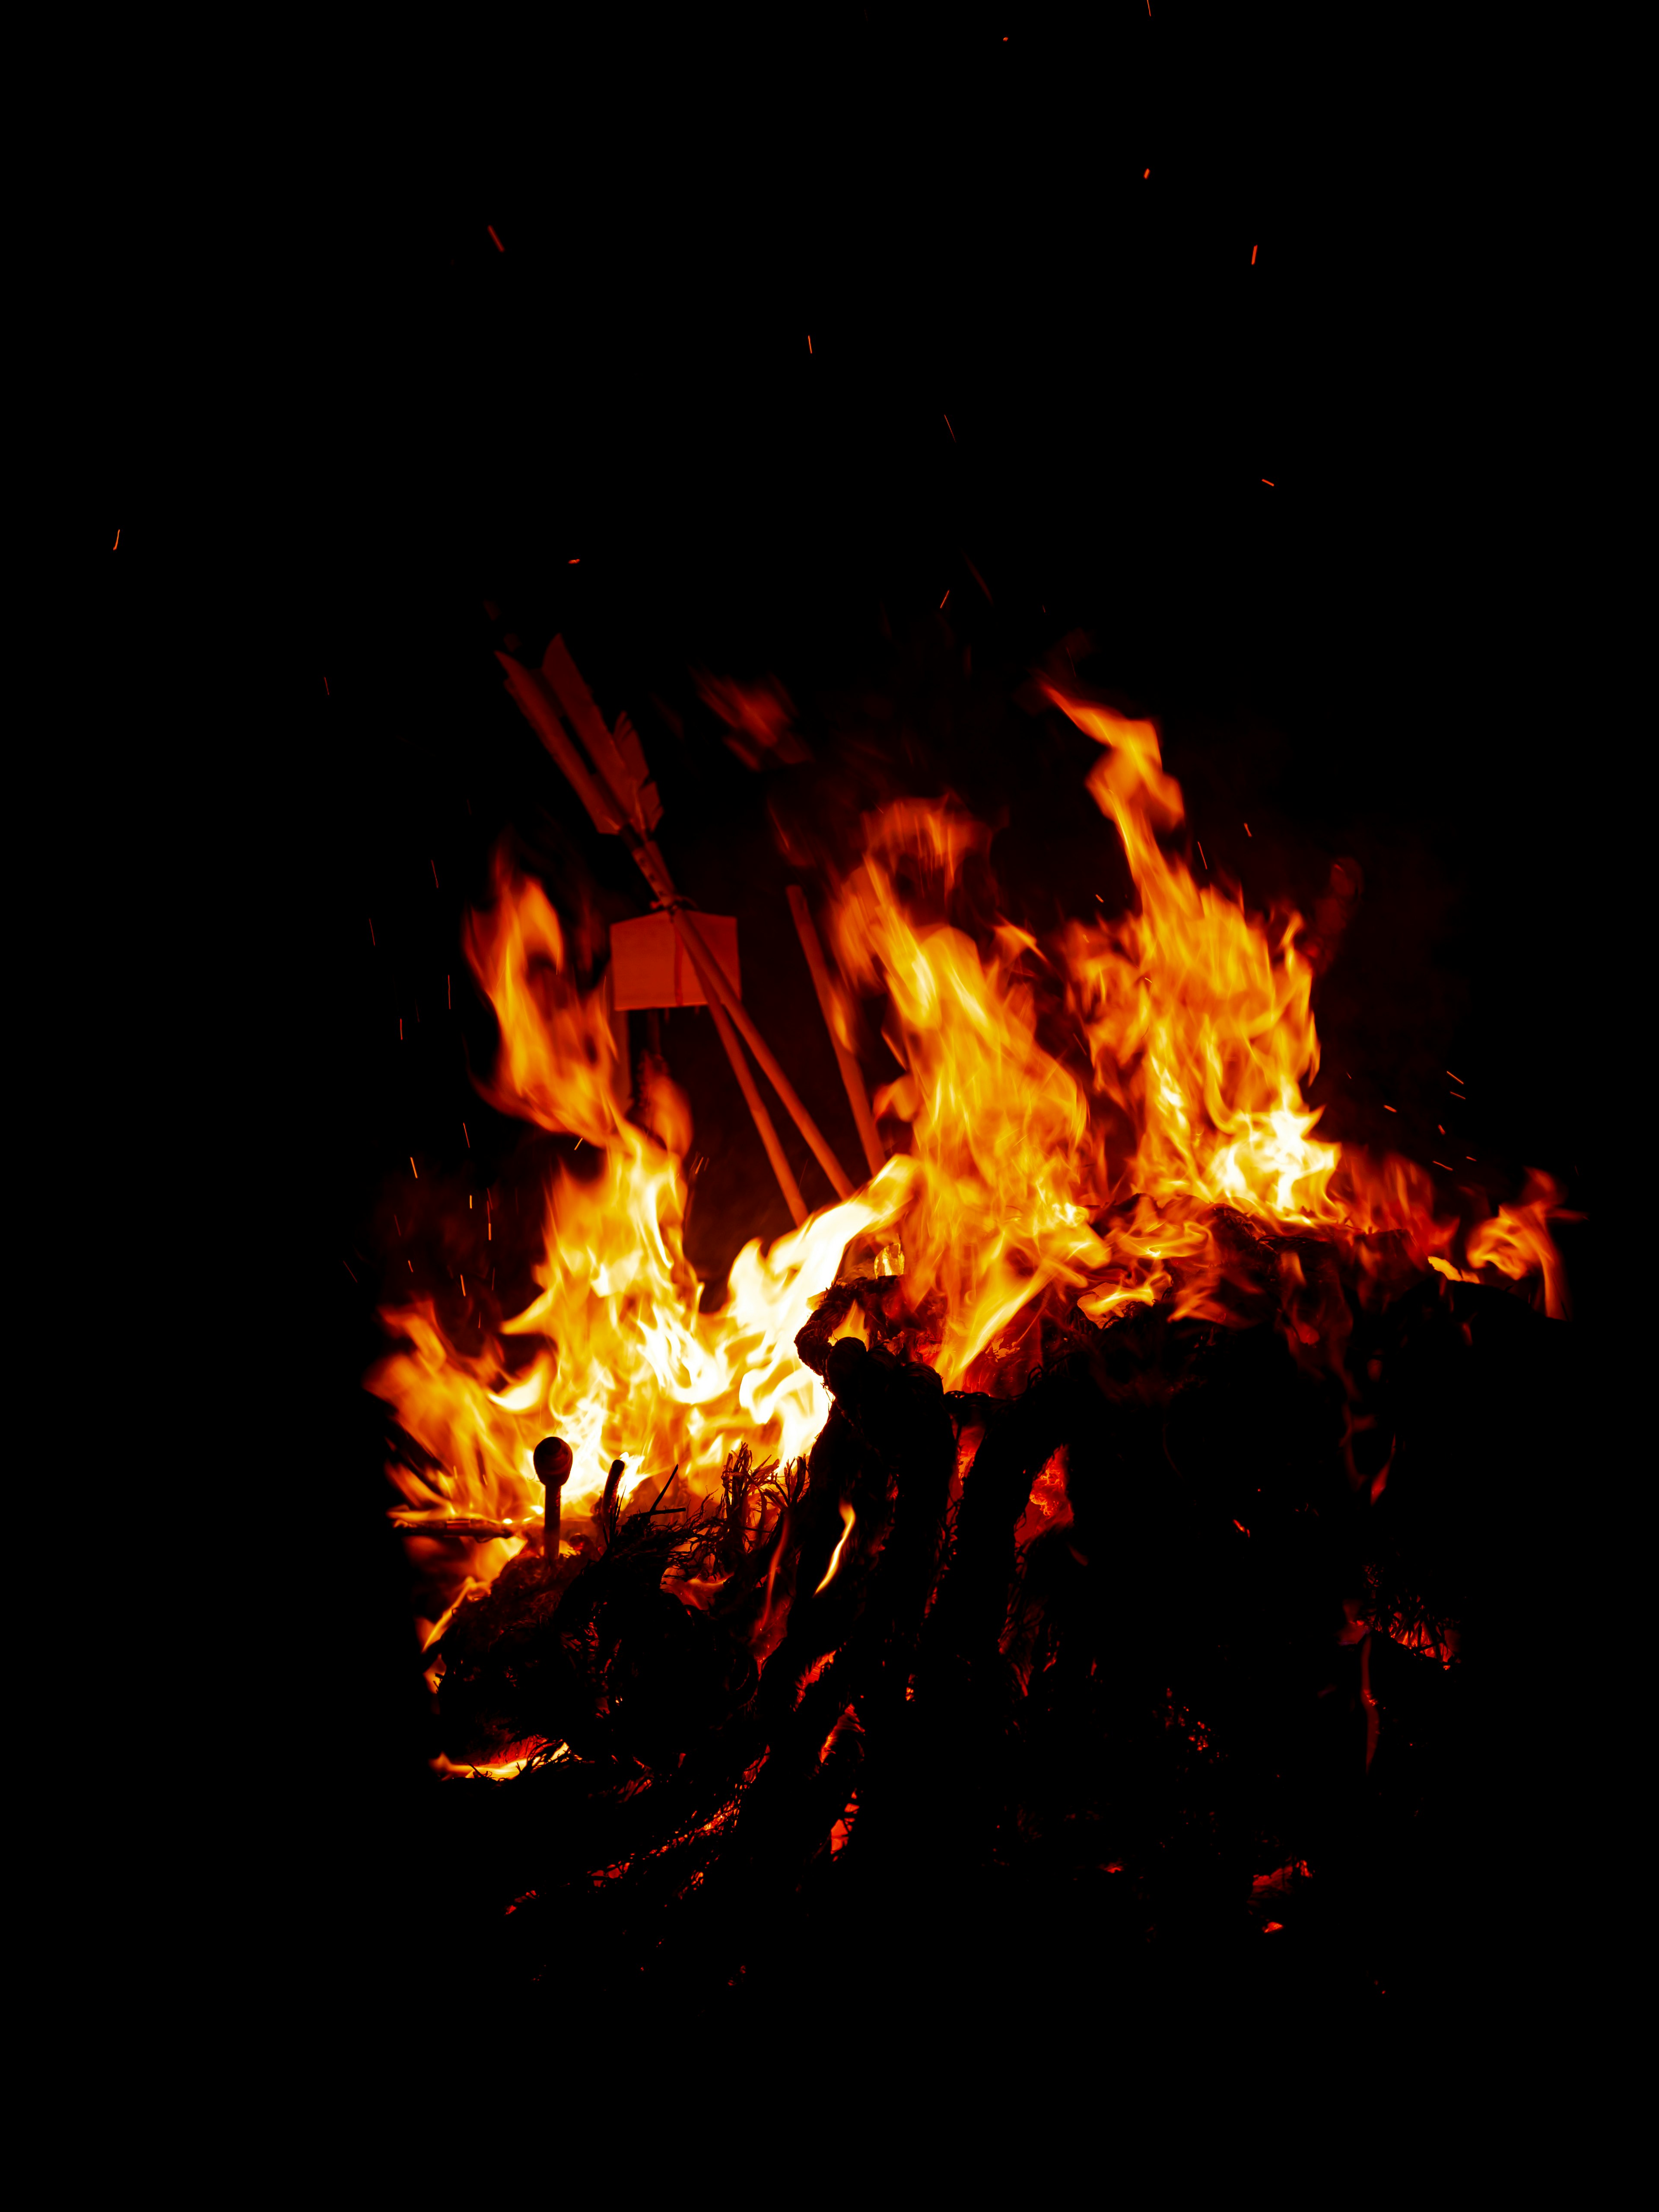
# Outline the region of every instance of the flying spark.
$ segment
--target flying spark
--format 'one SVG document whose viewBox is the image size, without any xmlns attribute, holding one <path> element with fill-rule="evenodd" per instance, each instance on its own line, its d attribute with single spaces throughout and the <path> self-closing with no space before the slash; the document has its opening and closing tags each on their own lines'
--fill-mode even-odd
<svg viewBox="0 0 1659 2212">
<path fill-rule="evenodd" d="M 492 224 L 487 226 L 489 234 L 495 245 L 497 251 L 504 252 L 504 248 Z"/>
</svg>

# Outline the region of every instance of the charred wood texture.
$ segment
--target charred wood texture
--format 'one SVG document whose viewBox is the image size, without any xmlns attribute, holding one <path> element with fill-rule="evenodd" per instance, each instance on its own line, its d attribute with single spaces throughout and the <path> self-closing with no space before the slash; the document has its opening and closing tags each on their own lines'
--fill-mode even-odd
<svg viewBox="0 0 1659 2212">
<path fill-rule="evenodd" d="M 530 1755 L 516 1781 L 461 1794 L 504 1844 L 477 1878 L 498 1899 L 501 1986 L 626 1994 L 650 1985 L 708 2021 L 776 2002 L 951 2002 L 1022 1984 L 1029 1914 L 1060 1915 L 1072 1970 L 1184 1989 L 1200 1972 L 1331 2003 L 1386 1985 L 1434 1996 L 1466 1909 L 1469 1776 L 1485 1709 L 1470 1704 L 1470 1659 L 1510 1654 L 1504 1516 L 1534 1510 L 1563 1398 L 1549 1380 L 1560 1334 L 1504 1293 L 1438 1282 L 1351 1312 L 1340 1361 L 1319 1363 L 1282 1316 L 1225 1328 L 1139 1309 L 1103 1332 L 1073 1322 L 1043 1338 L 1050 1361 L 1010 1398 L 945 1395 L 932 1368 L 902 1358 L 902 1296 L 888 1280 L 835 1287 L 799 1340 L 835 1403 L 806 1463 L 781 1471 L 733 1456 L 717 1502 L 690 1507 L 665 1484 L 646 1511 L 601 1507 L 596 1550 L 556 1560 L 528 1553 L 456 1613 L 430 1653 L 451 1759 Z M 1234 1285 L 1242 1308 L 1278 1249 L 1241 1233 Z M 1308 1261 L 1297 1290 L 1324 1313 L 1341 1286 Z M 869 1340 L 844 1332 L 857 1304 Z"/>
</svg>

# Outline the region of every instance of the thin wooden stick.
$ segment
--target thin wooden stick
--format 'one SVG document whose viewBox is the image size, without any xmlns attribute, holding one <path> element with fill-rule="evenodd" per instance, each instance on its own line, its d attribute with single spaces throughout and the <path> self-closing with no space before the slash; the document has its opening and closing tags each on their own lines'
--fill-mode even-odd
<svg viewBox="0 0 1659 2212">
<path fill-rule="evenodd" d="M 618 830 L 652 888 L 667 908 L 672 924 L 693 963 L 720 1035 L 797 1225 L 807 1218 L 799 1191 L 730 1025 L 735 1024 L 842 1200 L 852 1196 L 853 1185 L 774 1055 L 767 1047 L 701 933 L 684 912 L 658 848 L 642 831 L 645 813 L 620 754 L 561 639 L 556 639 L 544 663 L 544 678 L 592 749 L 599 776 L 596 781 L 566 734 L 536 676 L 504 654 L 497 653 L 514 696 L 601 831 Z M 617 820 L 602 795 L 608 785 Z"/>
<path fill-rule="evenodd" d="M 797 1227 L 807 1219 L 807 1209 L 770 1117 L 735 1034 L 708 976 L 702 969 L 697 953 L 688 940 L 686 949 L 696 969 L 720 1038 L 769 1157 L 775 1176 Z"/>
<path fill-rule="evenodd" d="M 842 1041 L 836 1023 L 833 988 L 825 958 L 805 893 L 799 885 L 792 884 L 787 888 L 791 910 L 835 1052 L 871 1174 L 879 1174 L 885 1160 L 855 1055 Z"/>
<path fill-rule="evenodd" d="M 759 1033 L 696 925 L 695 918 L 682 906 L 670 908 L 671 917 L 695 963 L 712 1007 L 715 993 L 819 1162 L 839 1199 L 851 1197 L 854 1186 L 781 1067 Z"/>
</svg>

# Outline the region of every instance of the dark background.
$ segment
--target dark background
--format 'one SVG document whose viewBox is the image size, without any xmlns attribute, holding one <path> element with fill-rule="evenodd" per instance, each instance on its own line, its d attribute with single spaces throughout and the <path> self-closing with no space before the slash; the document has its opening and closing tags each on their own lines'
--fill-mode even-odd
<svg viewBox="0 0 1659 2212">
<path fill-rule="evenodd" d="M 1042 927 L 1103 889 L 1110 841 L 1080 785 L 1095 748 L 1009 702 L 1030 668 L 1066 646 L 1092 684 L 1158 722 L 1206 854 L 1256 902 L 1316 892 L 1334 855 L 1361 861 L 1365 897 L 1320 1000 L 1326 1133 L 1433 1153 L 1449 1066 L 1464 1078 L 1458 1168 L 1501 1200 L 1530 1164 L 1553 1170 L 1593 1218 L 1570 1237 L 1580 1327 L 1595 1314 L 1595 1164 L 1580 1060 L 1597 890 L 1585 857 L 1591 790 L 1614 780 L 1583 580 L 1587 494 L 1563 416 L 1575 277 L 1508 57 L 1368 16 L 1334 32 L 1290 15 L 1215 26 L 1145 6 L 896 28 L 881 9 L 823 10 L 763 56 L 720 34 L 649 58 L 571 48 L 482 61 L 500 109 L 482 157 L 456 152 L 440 99 L 402 113 L 391 82 L 349 154 L 348 96 L 328 91 L 285 166 L 263 270 L 193 374 L 237 392 L 224 496 L 258 509 L 259 583 L 242 581 L 223 683 L 272 733 L 265 771 L 181 770 L 216 826 L 178 906 L 232 901 L 247 949 L 198 952 L 193 989 L 249 1000 L 253 1030 L 221 1064 L 177 1017 L 214 1129 L 221 1217 L 258 1251 L 252 1316 L 260 1486 L 281 1601 L 270 1625 L 282 1743 L 264 1795 L 298 1788 L 339 1890 L 369 1895 L 404 1812 L 432 1746 L 414 1672 L 406 1572 L 384 1522 L 377 1410 L 358 1385 L 380 1343 L 375 1303 L 410 1275 L 444 1300 L 469 1257 L 434 1221 L 453 1192 L 533 1188 L 558 1146 L 493 1115 L 470 1088 L 492 1044 L 459 951 L 459 921 L 503 830 L 573 911 L 584 883 L 601 921 L 643 907 L 626 854 L 595 836 L 501 686 L 492 649 L 564 635 L 609 717 L 627 708 L 662 784 L 664 850 L 687 891 L 740 920 L 745 994 L 850 1165 L 858 1154 L 788 923 L 773 815 L 810 824 L 888 789 L 953 790 L 1005 827 L 993 852 L 1012 908 Z M 697 1119 L 691 1251 L 719 1279 L 735 1244 L 786 1219 L 702 1013 L 665 1032 Z M 764 776 L 733 759 L 690 680 L 691 666 L 786 684 L 814 760 Z M 161 458 L 145 450 L 118 559 L 140 563 Z M 155 313 L 144 255 L 111 216 L 126 304 Z M 235 1246 L 185 1270 L 218 1300 Z"/>
</svg>

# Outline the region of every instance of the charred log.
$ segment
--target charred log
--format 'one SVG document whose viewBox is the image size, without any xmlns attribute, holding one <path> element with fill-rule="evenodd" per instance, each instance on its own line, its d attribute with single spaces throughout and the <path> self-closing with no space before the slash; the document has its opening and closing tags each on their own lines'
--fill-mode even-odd
<svg viewBox="0 0 1659 2212">
<path fill-rule="evenodd" d="M 528 1553 L 454 1615 L 434 1652 L 451 1758 L 544 1745 L 507 1793 L 538 1840 L 510 1863 L 536 1868 L 509 1919 L 514 1973 L 556 1975 L 567 1929 L 586 1928 L 613 1990 L 641 1975 L 706 2018 L 798 1990 L 804 1972 L 852 1987 L 836 1962 L 856 1928 L 857 1986 L 958 1988 L 963 1926 L 1018 1978 L 1018 1898 L 1062 1899 L 1078 1950 L 1127 1987 L 1153 1968 L 1173 1988 L 1236 1960 L 1243 1986 L 1266 1987 L 1255 1956 L 1322 1960 L 1320 2003 L 1392 1974 L 1396 1986 L 1431 1986 L 1431 1943 L 1456 1895 L 1436 1832 L 1466 1799 L 1470 1733 L 1466 1651 L 1498 1621 L 1493 1528 L 1529 1442 L 1500 1411 L 1547 1325 L 1500 1292 L 1438 1284 L 1354 1316 L 1341 1371 L 1299 1358 L 1281 1318 L 1232 1328 L 1142 1310 L 1103 1332 L 1079 1328 L 1015 1398 L 945 1397 L 933 1372 L 837 1331 L 856 1299 L 838 1285 L 802 1340 L 832 1388 L 834 1411 L 804 1468 L 770 1472 L 733 1459 L 717 1509 L 599 1516 L 599 1547 L 551 1564 Z M 1245 1241 L 1238 1269 L 1279 1265 L 1266 1240 Z M 959 1440 L 983 1431 L 951 1505 Z"/>
</svg>

